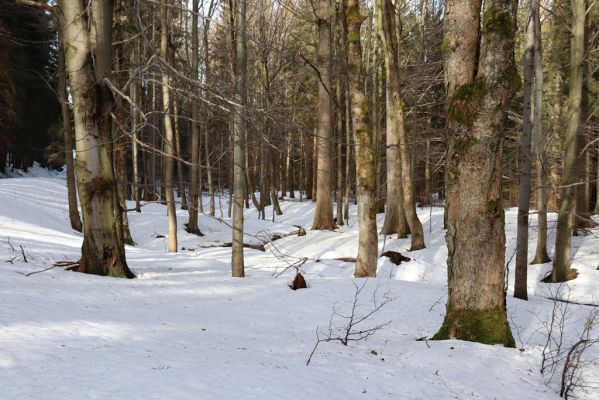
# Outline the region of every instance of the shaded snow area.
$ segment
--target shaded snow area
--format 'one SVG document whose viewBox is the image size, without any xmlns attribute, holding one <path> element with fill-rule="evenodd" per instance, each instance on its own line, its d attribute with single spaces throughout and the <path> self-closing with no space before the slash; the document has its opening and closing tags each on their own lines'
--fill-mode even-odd
<svg viewBox="0 0 599 400">
<path fill-rule="evenodd" d="M 379 236 L 379 249 L 400 251 L 413 259 L 396 266 L 385 257 L 379 258 L 378 277 L 368 280 L 358 299 L 357 315 L 363 315 L 389 296 L 393 299 L 355 329 L 386 325 L 366 340 L 351 342 L 347 347 L 338 342 L 320 343 L 308 367 L 306 362 L 315 344 L 317 326 L 326 337 L 334 306 L 338 314 L 349 314 L 356 288 L 352 276 L 357 248 L 356 209 L 352 208 L 351 225 L 332 232 L 309 231 L 315 206 L 312 202 L 282 201 L 283 214 L 275 222 L 259 220 L 256 210 L 246 210 L 246 241 L 255 244 L 266 243 L 266 252 L 245 248 L 246 279 L 230 278 L 230 247 L 217 247 L 231 240 L 226 199 L 221 200 L 225 218 L 220 220 L 201 215 L 199 221 L 203 238 L 185 233 L 186 211 L 178 211 L 180 253 L 165 253 L 166 208 L 156 203 L 143 207 L 141 213 L 129 212 L 132 235 L 138 246 L 127 248 L 127 260 L 138 279 L 127 280 L 85 275 L 56 268 L 27 276 L 23 275 L 50 267 L 56 261 L 78 259 L 82 236 L 69 228 L 64 178 L 0 179 L 0 398 L 8 400 L 150 399 L 291 399 L 488 399 L 533 400 L 558 399 L 558 379 L 548 385 L 539 371 L 547 321 L 554 303 L 547 299 L 557 292 L 557 286 L 538 283 L 550 269 L 550 264 L 529 267 L 529 302 L 512 299 L 513 266 L 510 262 L 509 317 L 517 344 L 525 351 L 452 340 L 437 342 L 416 339 L 433 336 L 443 321 L 447 271 L 442 208 L 418 210 L 424 227 L 427 249 L 408 253 L 409 240 Z M 575 302 L 599 304 L 598 231 L 591 231 L 591 235 L 573 238 L 574 265 L 580 276 L 561 288 L 561 295 Z M 569 304 L 564 343 L 574 342 L 592 306 Z M 301 268 L 309 287 L 305 290 L 291 291 L 288 286 L 296 271 L 284 268 L 304 256 L 308 259 Z M 516 209 L 506 211 L 507 261 L 515 251 Z M 585 368 L 587 382 L 599 382 L 599 365 Z M 333 336 L 346 323 L 339 315 L 332 319 Z M 553 249 L 555 214 L 550 215 L 549 249 Z M 535 249 L 536 220 L 531 218 L 531 255 Z M 599 399 L 598 391 L 578 392 L 581 399 Z M 307 236 L 296 237 L 297 225 L 307 229 Z M 590 349 L 587 358 L 599 359 L 599 349 Z M 21 245 L 29 262 L 23 261 Z M 268 244 L 273 237 L 284 237 Z"/>
</svg>

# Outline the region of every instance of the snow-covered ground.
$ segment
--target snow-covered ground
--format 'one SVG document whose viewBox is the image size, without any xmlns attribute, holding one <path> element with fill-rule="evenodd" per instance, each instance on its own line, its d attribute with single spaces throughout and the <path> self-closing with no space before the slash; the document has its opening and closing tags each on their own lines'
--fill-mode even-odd
<svg viewBox="0 0 599 400">
<path fill-rule="evenodd" d="M 296 237 L 297 226 L 310 227 L 315 206 L 311 202 L 282 201 L 283 214 L 274 222 L 258 220 L 256 210 L 246 210 L 246 240 L 254 244 L 267 242 L 273 235 L 285 237 L 266 245 L 266 252 L 245 248 L 246 279 L 230 278 L 230 248 L 217 246 L 231 240 L 226 200 L 222 198 L 223 220 L 199 216 L 203 238 L 185 233 L 186 211 L 178 211 L 180 253 L 165 253 L 166 207 L 156 204 L 144 206 L 141 213 L 129 212 L 132 235 L 138 246 L 127 248 L 128 263 L 139 279 L 127 280 L 84 275 L 56 268 L 28 276 L 23 275 L 49 267 L 57 260 L 77 260 L 82 236 L 69 228 L 64 178 L 0 179 L 0 399 L 72 400 L 87 399 L 300 399 L 504 399 L 533 400 L 558 399 L 556 383 L 547 386 L 539 371 L 542 347 L 545 342 L 544 322 L 548 321 L 556 286 L 539 283 L 551 265 L 529 267 L 529 302 L 507 298 L 510 320 L 519 350 L 459 341 L 416 341 L 434 334 L 443 320 L 446 289 L 446 254 L 441 208 L 418 210 L 426 234 L 426 250 L 408 253 L 409 240 L 379 236 L 379 249 L 400 251 L 413 259 L 396 267 L 385 256 L 379 260 L 378 278 L 367 280 L 358 301 L 358 315 L 364 314 L 387 295 L 394 299 L 357 328 L 367 328 L 390 322 L 368 339 L 343 346 L 338 342 L 320 343 L 309 366 L 305 365 L 316 340 L 316 329 L 327 330 L 334 305 L 340 314 L 349 312 L 354 296 L 353 263 L 336 260 L 357 256 L 357 231 L 354 207 L 350 226 L 331 232 L 308 231 L 306 236 Z M 580 276 L 561 290 L 574 302 L 599 304 L 599 246 L 594 235 L 573 238 L 574 265 Z M 592 306 L 570 305 L 564 342 L 573 342 Z M 310 288 L 293 292 L 287 287 L 295 272 L 285 267 L 303 257 L 309 260 L 301 267 Z M 516 210 L 506 211 L 507 260 L 514 252 Z M 598 365 L 586 368 L 587 381 L 599 382 Z M 582 399 L 599 399 L 599 391 L 578 392 Z M 550 250 L 553 245 L 555 216 L 550 214 Z M 532 217 L 530 253 L 534 253 L 535 221 Z M 346 323 L 338 317 L 332 320 L 333 331 Z M 593 349 L 588 357 L 599 359 L 599 349 Z M 29 262 L 23 261 L 21 245 Z"/>
</svg>

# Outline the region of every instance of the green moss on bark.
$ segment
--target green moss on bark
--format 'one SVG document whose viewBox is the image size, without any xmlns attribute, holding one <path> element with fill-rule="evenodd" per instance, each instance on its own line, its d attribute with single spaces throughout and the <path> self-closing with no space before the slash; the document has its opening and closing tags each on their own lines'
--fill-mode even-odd
<svg viewBox="0 0 599 400">
<path fill-rule="evenodd" d="M 490 215 L 494 217 L 499 217 L 503 216 L 504 210 L 504 203 L 502 198 L 495 198 L 497 199 L 492 199 L 487 201 L 485 207 L 486 212 Z"/>
<path fill-rule="evenodd" d="M 500 10 L 491 7 L 484 12 L 483 17 L 483 21 L 482 34 L 496 34 L 503 37 L 507 37 L 514 34 L 514 21 L 511 15 L 508 11 Z"/>
<path fill-rule="evenodd" d="M 448 309 L 442 327 L 432 339 L 434 340 L 455 339 L 477 342 L 485 344 L 501 344 L 507 347 L 515 347 L 515 343 L 510 329 L 505 310 L 497 308 L 489 310 L 471 310 L 467 309 L 455 310 Z"/>
<path fill-rule="evenodd" d="M 449 102 L 447 117 L 457 122 L 471 126 L 474 120 L 479 104 L 483 97 L 487 94 L 488 90 L 486 85 L 482 79 L 477 79 L 474 84 L 463 85 L 456 87 L 455 92 Z"/>
</svg>

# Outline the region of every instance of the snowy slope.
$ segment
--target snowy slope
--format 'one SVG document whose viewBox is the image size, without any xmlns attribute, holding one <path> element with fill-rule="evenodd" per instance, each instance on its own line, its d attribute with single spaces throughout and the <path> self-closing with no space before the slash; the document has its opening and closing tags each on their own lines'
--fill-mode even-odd
<svg viewBox="0 0 599 400">
<path fill-rule="evenodd" d="M 346 347 L 336 342 L 320 344 L 309 366 L 304 365 L 316 341 L 315 329 L 326 330 L 334 304 L 341 313 L 348 312 L 354 296 L 353 263 L 336 260 L 357 255 L 357 233 L 354 208 L 351 225 L 332 232 L 312 232 L 300 238 L 294 235 L 298 225 L 309 228 L 315 206 L 308 202 L 281 202 L 284 214 L 273 222 L 258 220 L 256 210 L 246 210 L 246 240 L 255 244 L 267 241 L 270 235 L 288 236 L 269 244 L 266 252 L 245 248 L 247 279 L 230 279 L 230 248 L 214 247 L 231 240 L 225 197 L 222 201 L 226 217 L 221 220 L 199 217 L 203 238 L 187 234 L 182 228 L 188 214 L 179 210 L 179 254 L 165 253 L 166 207 L 156 204 L 144 206 L 141 213 L 129 213 L 132 235 L 138 246 L 127 248 L 127 260 L 139 279 L 123 280 L 84 275 L 57 268 L 28 276 L 22 275 L 49 267 L 57 260 L 77 260 L 82 236 L 69 229 L 65 182 L 62 178 L 0 179 L 0 398 L 45 400 L 90 399 L 390 399 L 558 399 L 555 385 L 547 387 L 539 369 L 544 324 L 554 303 L 545 299 L 554 289 L 537 281 L 551 266 L 531 267 L 529 285 L 532 296 L 530 302 L 508 299 L 508 308 L 517 342 L 525 351 L 458 341 L 428 342 L 415 339 L 433 336 L 443 320 L 446 285 L 446 254 L 441 209 L 419 210 L 426 237 L 427 249 L 407 254 L 410 241 L 379 237 L 379 248 L 398 250 L 414 259 L 397 267 L 384 258 L 379 259 L 379 278 L 368 280 L 359 300 L 359 313 L 365 313 L 388 292 L 393 300 L 364 324 L 363 328 L 391 322 L 366 341 L 354 342 Z M 568 284 L 570 300 L 599 304 L 598 248 L 592 237 L 573 238 L 575 263 L 581 277 Z M 287 286 L 295 272 L 283 268 L 305 256 L 309 260 L 301 267 L 310 288 L 293 292 Z M 591 307 L 571 305 L 566 338 L 572 341 Z M 514 252 L 516 211 L 507 211 L 507 259 Z M 587 374 L 590 380 L 599 381 L 597 366 Z M 583 399 L 599 399 L 597 392 L 580 393 Z M 536 232 L 531 222 L 531 252 Z M 23 262 L 19 245 L 23 247 L 29 262 Z M 338 318 L 333 320 L 333 328 L 343 325 Z"/>
</svg>

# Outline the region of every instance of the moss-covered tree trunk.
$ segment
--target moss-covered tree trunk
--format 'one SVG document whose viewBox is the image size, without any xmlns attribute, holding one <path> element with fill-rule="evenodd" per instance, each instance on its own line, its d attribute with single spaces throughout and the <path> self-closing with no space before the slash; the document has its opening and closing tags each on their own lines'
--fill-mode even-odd
<svg viewBox="0 0 599 400">
<path fill-rule="evenodd" d="M 585 12 L 585 0 L 572 0 L 571 4 L 572 10 L 572 25 L 571 30 L 569 95 L 567 106 L 567 122 L 564 140 L 564 152 L 561 185 L 561 198 L 556 231 L 556 236 L 552 275 L 552 282 L 562 282 L 571 278 L 570 262 L 571 240 L 576 208 L 576 186 L 578 154 L 578 140 L 580 125 L 583 72 Z"/>
<path fill-rule="evenodd" d="M 112 2 L 108 0 L 92 0 L 90 7 L 86 8 L 83 2 L 60 0 L 58 5 L 62 13 L 66 63 L 73 100 L 74 122 L 77 154 L 76 163 L 76 176 L 82 211 L 84 237 L 80 262 L 79 271 L 93 274 L 132 278 L 134 276 L 127 266 L 121 229 L 121 211 L 119 206 L 116 183 L 113 170 L 111 123 L 110 111 L 113 105 L 113 99 L 104 79 L 110 77 L 112 57 L 111 50 Z"/>
<path fill-rule="evenodd" d="M 368 101 L 364 92 L 364 71 L 362 63 L 362 50 L 360 38 L 360 30 L 364 17 L 360 14 L 359 0 L 345 0 L 344 5 L 346 9 L 348 44 L 348 59 L 349 91 L 351 102 L 352 124 L 356 155 L 356 193 L 358 209 L 359 243 L 355 273 L 355 277 L 363 277 L 376 276 L 376 271 L 378 255 L 378 239 L 376 225 L 376 198 L 374 153 L 372 145 L 372 139 L 368 121 Z"/>
<path fill-rule="evenodd" d="M 507 319 L 504 270 L 505 254 L 504 209 L 501 195 L 502 159 L 502 144 L 506 131 L 506 113 L 508 102 L 521 83 L 514 62 L 515 19 L 517 6 L 516 0 L 488 0 L 485 4 L 481 29 L 480 24 L 481 5 L 479 0 L 449 0 L 446 5 L 443 47 L 448 90 L 447 113 L 447 130 L 448 150 L 446 167 L 448 272 L 448 299 L 445 320 L 435 339 L 454 338 L 490 344 L 515 345 Z"/>
</svg>

